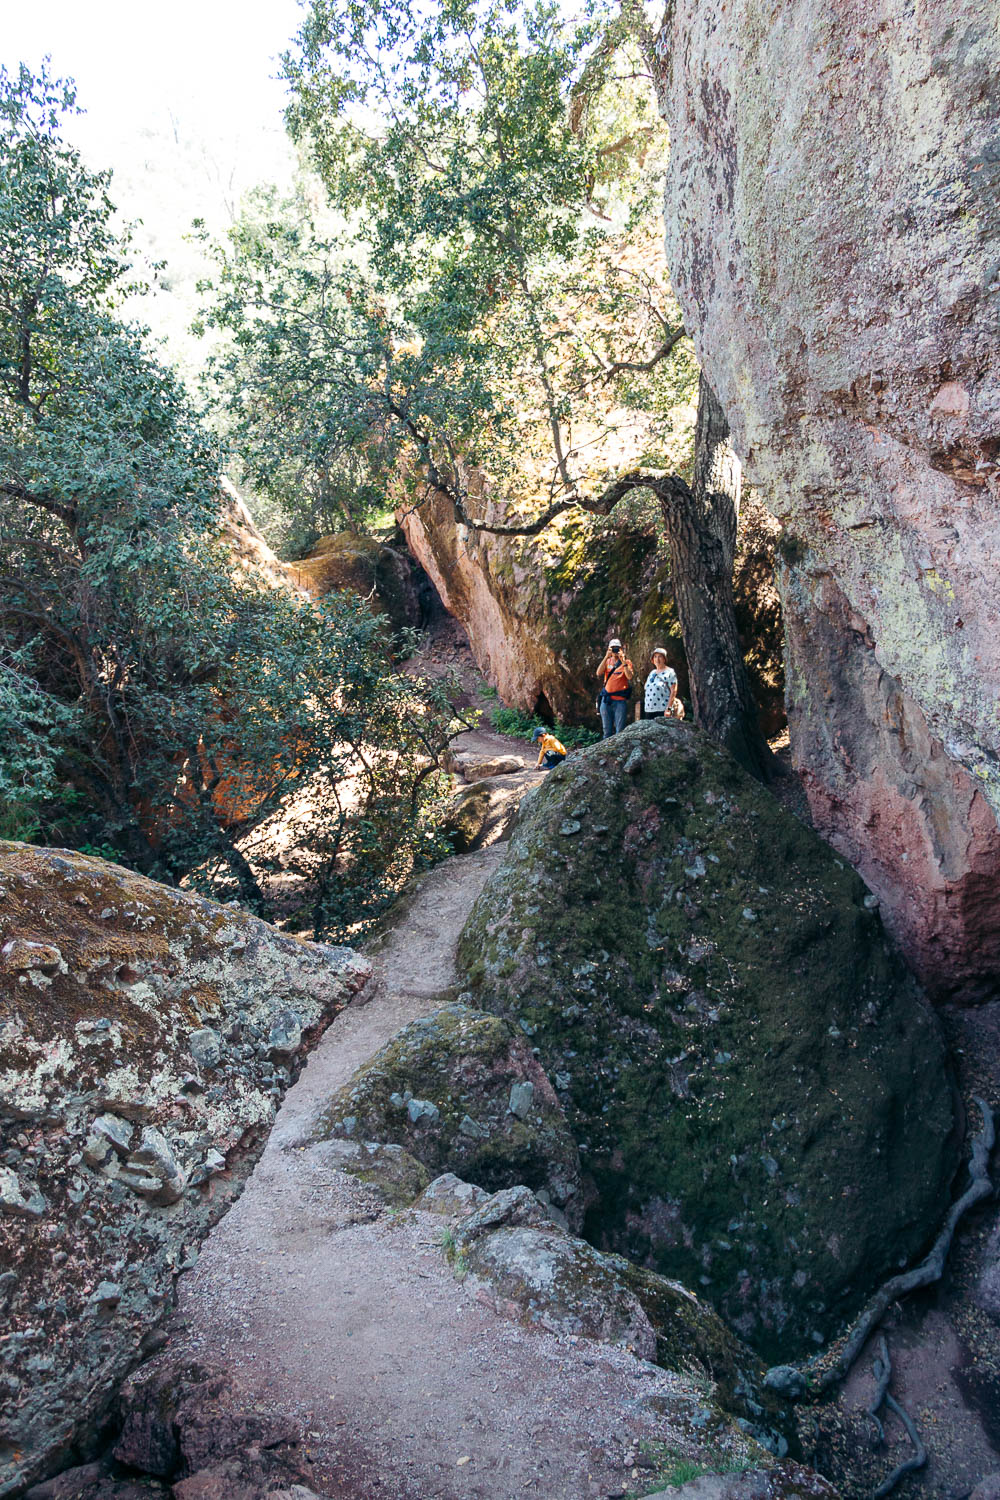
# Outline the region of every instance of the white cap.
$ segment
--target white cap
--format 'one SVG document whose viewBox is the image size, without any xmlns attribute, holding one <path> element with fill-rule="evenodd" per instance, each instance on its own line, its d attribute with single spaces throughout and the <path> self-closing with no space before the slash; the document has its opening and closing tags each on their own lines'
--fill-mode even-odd
<svg viewBox="0 0 1000 1500">
<path fill-rule="evenodd" d="M 622 644 L 621 640 L 616 637 L 611 639 L 609 643 L 609 648 L 618 647 L 620 648 Z"/>
<path fill-rule="evenodd" d="M 660 655 L 667 657 L 667 650 L 662 646 L 659 645 L 654 647 L 651 653 L 651 658 Z"/>
</svg>

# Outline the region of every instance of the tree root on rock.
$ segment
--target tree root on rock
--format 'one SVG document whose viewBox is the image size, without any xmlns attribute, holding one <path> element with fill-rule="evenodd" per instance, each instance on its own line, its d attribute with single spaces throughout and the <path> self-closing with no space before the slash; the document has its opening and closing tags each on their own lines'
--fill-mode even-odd
<svg viewBox="0 0 1000 1500">
<path fill-rule="evenodd" d="M 883 1424 L 876 1414 L 883 1404 L 899 1417 L 914 1448 L 913 1454 L 906 1460 L 896 1466 L 874 1492 L 872 1500 L 884 1500 L 905 1475 L 924 1466 L 927 1460 L 927 1453 L 914 1423 L 905 1410 L 889 1392 L 892 1370 L 886 1337 L 881 1335 L 879 1342 L 880 1355 L 874 1360 L 873 1369 L 877 1384 L 875 1396 L 867 1410 L 878 1431 L 880 1443 L 886 1442 Z"/>
<path fill-rule="evenodd" d="M 974 1102 L 979 1106 L 983 1119 L 982 1129 L 972 1142 L 969 1166 L 970 1186 L 952 1206 L 943 1227 L 927 1257 L 920 1265 L 889 1280 L 873 1295 L 846 1336 L 824 1353 L 800 1367 L 806 1386 L 804 1394 L 807 1400 L 816 1400 L 846 1377 L 868 1339 L 894 1301 L 905 1294 L 932 1284 L 941 1278 L 946 1260 L 958 1223 L 969 1208 L 982 1199 L 992 1195 L 993 1187 L 988 1172 L 989 1157 L 995 1142 L 994 1114 L 985 1101 L 977 1097 Z M 914 1435 L 915 1447 L 920 1440 Z M 893 1400 L 886 1397 L 887 1405 Z"/>
</svg>

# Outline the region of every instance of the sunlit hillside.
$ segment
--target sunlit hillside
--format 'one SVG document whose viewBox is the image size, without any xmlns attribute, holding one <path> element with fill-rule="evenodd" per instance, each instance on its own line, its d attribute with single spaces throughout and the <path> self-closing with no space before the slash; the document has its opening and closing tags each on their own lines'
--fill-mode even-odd
<svg viewBox="0 0 1000 1500">
<path fill-rule="evenodd" d="M 166 343 L 167 357 L 190 385 L 205 359 L 206 345 L 189 331 L 197 310 L 197 283 L 208 271 L 207 255 L 193 233 L 193 223 L 200 219 L 210 237 L 218 237 L 232 224 L 245 192 L 265 181 L 286 188 L 291 182 L 295 159 L 280 118 L 262 119 L 254 126 L 234 122 L 232 130 L 210 131 L 202 110 L 178 106 L 176 113 L 165 107 L 149 124 L 129 129 L 124 119 L 118 129 L 104 115 L 99 125 L 95 116 L 85 115 L 76 120 L 74 132 L 91 167 L 114 169 L 110 196 L 119 209 L 119 222 L 132 224 L 138 265 L 151 290 L 132 302 L 128 310 Z"/>
</svg>

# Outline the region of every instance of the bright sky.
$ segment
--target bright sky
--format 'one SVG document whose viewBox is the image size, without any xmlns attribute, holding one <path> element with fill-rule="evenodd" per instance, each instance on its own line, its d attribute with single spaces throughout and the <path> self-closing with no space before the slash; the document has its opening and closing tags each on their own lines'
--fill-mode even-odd
<svg viewBox="0 0 1000 1500">
<path fill-rule="evenodd" d="M 54 76 L 74 78 L 82 117 L 65 119 L 62 130 L 77 144 L 92 167 L 114 169 L 111 195 L 125 221 L 136 225 L 135 253 L 167 264 L 170 279 L 128 311 L 166 340 L 168 355 L 188 375 L 196 371 L 206 351 L 188 332 L 199 301 L 195 283 L 208 267 L 202 253 L 188 238 L 193 218 L 202 218 L 213 235 L 223 234 L 238 211 L 243 193 L 257 184 L 275 183 L 284 190 L 292 180 L 293 156 L 282 123 L 285 88 L 278 80 L 279 58 L 301 26 L 303 12 L 297 0 L 172 0 L 170 7 L 141 0 L 33 0 L 17 6 L 1 1 L 0 62 L 11 72 L 23 61 L 36 71 L 48 53 Z"/>
<path fill-rule="evenodd" d="M 23 60 L 36 67 L 47 52 L 58 75 L 74 77 L 94 138 L 107 140 L 140 126 L 158 127 L 169 122 L 169 112 L 209 131 L 251 133 L 262 124 L 278 126 L 284 93 L 276 78 L 279 56 L 299 28 L 302 12 L 296 0 L 173 0 L 169 6 L 129 0 L 34 0 L 28 4 L 6 6 L 0 37 L 0 60 L 9 68 Z"/>
</svg>

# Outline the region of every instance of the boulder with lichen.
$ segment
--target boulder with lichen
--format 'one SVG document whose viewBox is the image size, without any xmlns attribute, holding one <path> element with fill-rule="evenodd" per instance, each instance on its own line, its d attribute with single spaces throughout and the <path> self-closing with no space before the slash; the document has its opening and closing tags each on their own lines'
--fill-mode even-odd
<svg viewBox="0 0 1000 1500">
<path fill-rule="evenodd" d="M 746 1339 L 780 1355 L 827 1340 L 881 1278 L 924 1249 L 943 1211 L 956 1158 L 952 1095 L 938 1023 L 920 990 L 890 947 L 864 884 L 834 853 L 711 742 L 687 725 L 664 721 L 633 726 L 554 770 L 526 803 L 505 859 L 485 886 L 463 933 L 459 954 L 476 1004 L 520 1026 L 558 1090 L 580 1148 L 585 1191 L 593 1200 L 585 1228 L 596 1244 L 690 1285 L 708 1298 Z"/>
<path fill-rule="evenodd" d="M 194 1262 L 206 1233 L 237 1197 L 261 1151 L 280 1101 L 324 1027 L 370 974 L 369 964 L 349 951 L 300 942 L 235 909 L 162 886 L 103 861 L 64 851 L 1 843 L 0 848 L 0 1295 L 4 1312 L 4 1361 L 0 1384 L 0 1493 L 6 1494 L 67 1462 L 123 1376 L 156 1341 L 156 1326 L 171 1305 L 176 1275 Z"/>
<path fill-rule="evenodd" d="M 396 1143 L 436 1174 L 451 1171 L 491 1191 L 525 1182 L 576 1226 L 583 1216 L 578 1153 L 556 1093 L 521 1033 L 506 1021 L 454 1002 L 408 1024 L 340 1089 L 315 1127 L 315 1139 L 339 1138 Z"/>
</svg>

